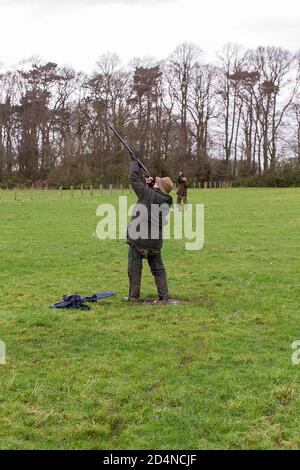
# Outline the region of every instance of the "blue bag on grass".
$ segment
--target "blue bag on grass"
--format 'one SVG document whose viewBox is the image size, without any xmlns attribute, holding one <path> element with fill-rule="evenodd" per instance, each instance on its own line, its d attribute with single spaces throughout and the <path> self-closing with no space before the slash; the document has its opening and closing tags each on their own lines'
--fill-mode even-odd
<svg viewBox="0 0 300 470">
<path fill-rule="evenodd" d="M 103 292 L 105 293 L 100 293 L 90 296 L 84 297 L 78 294 L 73 294 L 65 295 L 61 301 L 52 305 L 52 308 L 69 308 L 85 310 L 90 310 L 90 306 L 83 302 L 96 302 L 99 300 L 109 297 L 115 296 L 117 293 L 109 292 Z"/>
</svg>

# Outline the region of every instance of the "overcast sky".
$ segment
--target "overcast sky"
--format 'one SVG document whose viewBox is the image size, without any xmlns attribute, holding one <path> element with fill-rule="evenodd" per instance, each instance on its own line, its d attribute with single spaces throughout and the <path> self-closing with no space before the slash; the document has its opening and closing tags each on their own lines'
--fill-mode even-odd
<svg viewBox="0 0 300 470">
<path fill-rule="evenodd" d="M 98 57 L 105 52 L 116 52 L 125 63 L 134 57 L 152 56 L 159 59 L 166 57 L 182 41 L 192 41 L 205 51 L 207 60 L 213 60 L 216 51 L 228 42 L 238 43 L 246 47 L 256 47 L 260 45 L 272 45 L 284 47 L 294 51 L 300 48 L 300 1 L 290 0 L 188 0 L 0 0 L 0 62 L 5 70 L 22 59 L 37 55 L 48 61 L 56 62 L 60 65 L 69 65 L 78 70 L 89 72 L 93 70 Z"/>
</svg>

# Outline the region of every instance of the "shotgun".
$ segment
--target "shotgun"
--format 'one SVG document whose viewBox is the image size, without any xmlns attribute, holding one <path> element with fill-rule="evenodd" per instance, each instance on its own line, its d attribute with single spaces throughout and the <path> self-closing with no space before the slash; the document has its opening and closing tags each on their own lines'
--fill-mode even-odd
<svg viewBox="0 0 300 470">
<path fill-rule="evenodd" d="M 129 153 L 131 158 L 138 163 L 143 170 L 146 178 L 150 177 L 150 173 L 149 172 L 142 162 L 139 159 L 135 153 L 128 145 L 120 134 L 116 131 L 112 125 L 110 125 L 110 128 L 122 144 L 127 150 Z"/>
</svg>

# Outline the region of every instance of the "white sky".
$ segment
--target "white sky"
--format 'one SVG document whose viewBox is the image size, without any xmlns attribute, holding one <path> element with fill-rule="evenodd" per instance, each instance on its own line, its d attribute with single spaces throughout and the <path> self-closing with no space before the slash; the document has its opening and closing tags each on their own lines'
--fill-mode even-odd
<svg viewBox="0 0 300 470">
<path fill-rule="evenodd" d="M 5 69 L 33 55 L 41 56 L 45 60 L 72 66 L 77 70 L 90 72 L 94 69 L 98 57 L 105 52 L 116 52 L 125 64 L 134 57 L 152 56 L 159 59 L 165 58 L 182 41 L 192 41 L 204 50 L 207 60 L 213 60 L 216 52 L 227 42 L 237 43 L 247 47 L 256 47 L 260 45 L 272 45 L 284 47 L 296 52 L 300 47 L 300 1 L 290 0 L 123 0 L 0 0 L 0 61 Z"/>
</svg>

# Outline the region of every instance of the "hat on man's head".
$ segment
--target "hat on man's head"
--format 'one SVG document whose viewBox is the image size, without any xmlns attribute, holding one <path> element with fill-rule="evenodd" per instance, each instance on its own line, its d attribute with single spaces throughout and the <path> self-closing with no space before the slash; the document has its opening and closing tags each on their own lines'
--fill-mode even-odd
<svg viewBox="0 0 300 470">
<path fill-rule="evenodd" d="M 160 177 L 156 177 L 155 181 L 159 189 L 164 193 L 169 194 L 174 188 L 174 186 L 170 178 L 169 177 L 165 177 L 161 178 Z"/>
</svg>

